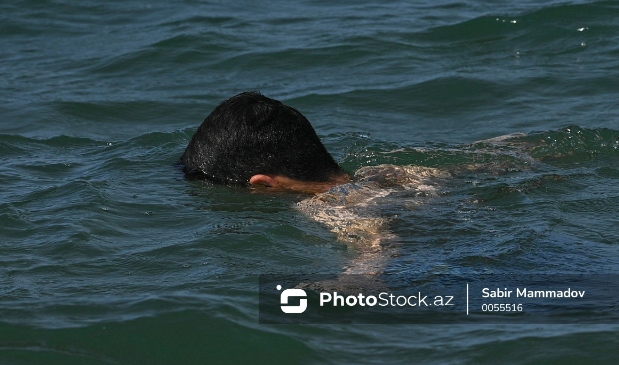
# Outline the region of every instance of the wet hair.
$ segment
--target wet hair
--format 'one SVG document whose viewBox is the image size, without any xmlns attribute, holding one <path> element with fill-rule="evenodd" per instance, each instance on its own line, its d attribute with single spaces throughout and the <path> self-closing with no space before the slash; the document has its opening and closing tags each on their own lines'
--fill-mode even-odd
<svg viewBox="0 0 619 365">
<path fill-rule="evenodd" d="M 348 173 L 339 166 L 325 148 L 308 120 L 294 108 L 256 92 L 244 92 L 224 101 L 208 116 L 195 133 L 180 161 L 184 166 L 183 171 L 188 178 L 206 179 L 214 183 L 233 185 L 248 185 L 251 177 L 257 174 L 267 174 L 280 175 L 296 180 L 318 182 L 325 182 Z"/>
</svg>

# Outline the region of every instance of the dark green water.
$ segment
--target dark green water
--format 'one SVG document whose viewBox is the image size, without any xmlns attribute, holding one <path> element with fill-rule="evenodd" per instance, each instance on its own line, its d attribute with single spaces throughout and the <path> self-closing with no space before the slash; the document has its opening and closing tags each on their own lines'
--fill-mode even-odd
<svg viewBox="0 0 619 365">
<path fill-rule="evenodd" d="M 413 209 L 385 207 L 385 214 L 396 217 L 391 228 L 399 237 L 399 255 L 391 260 L 384 275 L 430 279 L 434 274 L 483 273 L 619 273 L 619 107 L 619 4 L 614 1 L 506 1 L 336 2 L 318 1 L 284 2 L 44 1 L 26 0 L 0 4 L 0 364 L 282 364 L 287 363 L 380 364 L 616 364 L 619 359 L 619 325 L 344 325 L 274 326 L 258 324 L 257 276 L 264 273 L 338 272 L 359 254 L 318 223 L 310 222 L 291 207 L 301 196 L 258 194 L 245 190 L 186 181 L 175 164 L 198 125 L 217 103 L 243 90 L 258 90 L 295 107 L 308 117 L 331 152 L 349 170 L 381 163 L 443 167 L 496 161 L 501 148 L 471 142 L 519 131 L 530 135 L 518 138 L 537 162 L 505 175 L 474 173 L 460 177 L 444 194 Z M 498 158 L 521 163 L 510 156 Z"/>
</svg>

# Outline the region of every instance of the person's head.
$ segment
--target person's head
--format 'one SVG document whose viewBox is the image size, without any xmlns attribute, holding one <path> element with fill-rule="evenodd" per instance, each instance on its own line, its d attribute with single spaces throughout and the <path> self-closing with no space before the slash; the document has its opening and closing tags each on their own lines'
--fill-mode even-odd
<svg viewBox="0 0 619 365">
<path fill-rule="evenodd" d="M 308 120 L 297 110 L 278 101 L 264 96 L 256 92 L 244 92 L 221 103 L 205 120 L 194 135 L 181 159 L 187 177 L 205 179 L 217 184 L 240 185 L 263 185 L 312 192 L 324 190 L 337 183 L 348 181 L 351 176 L 337 164 L 321 142 Z"/>
</svg>

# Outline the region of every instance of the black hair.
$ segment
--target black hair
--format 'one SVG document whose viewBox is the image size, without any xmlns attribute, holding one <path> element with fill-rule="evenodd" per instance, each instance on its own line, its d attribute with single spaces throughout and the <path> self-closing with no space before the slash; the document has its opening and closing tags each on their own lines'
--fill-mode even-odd
<svg viewBox="0 0 619 365">
<path fill-rule="evenodd" d="M 347 173 L 339 166 L 325 148 L 308 120 L 297 110 L 278 101 L 267 97 L 257 92 L 244 92 L 224 101 L 208 116 L 195 133 L 180 161 L 184 166 L 183 170 L 187 177 L 210 180 L 215 183 L 234 185 L 248 185 L 251 177 L 257 174 L 266 174 L 281 175 L 295 180 L 319 182 L 325 182 Z"/>
</svg>

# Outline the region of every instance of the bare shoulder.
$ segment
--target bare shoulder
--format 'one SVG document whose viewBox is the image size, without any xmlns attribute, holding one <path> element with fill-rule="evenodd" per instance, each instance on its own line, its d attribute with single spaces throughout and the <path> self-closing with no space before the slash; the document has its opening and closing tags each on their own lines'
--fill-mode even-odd
<svg viewBox="0 0 619 365">
<path fill-rule="evenodd" d="M 360 168 L 355 175 L 355 182 L 337 186 L 325 192 L 299 202 L 296 207 L 303 213 L 312 219 L 325 225 L 338 235 L 338 239 L 343 241 L 366 245 L 375 246 L 391 235 L 387 230 L 389 219 L 380 214 L 381 206 L 396 203 L 388 198 L 391 194 L 398 191 L 415 191 L 433 194 L 439 190 L 441 185 L 440 181 L 452 177 L 449 173 L 440 169 L 418 166 L 379 165 Z"/>
<path fill-rule="evenodd" d="M 375 182 L 381 187 L 391 187 L 400 188 L 408 190 L 423 188 L 429 184 L 433 184 L 437 179 L 447 179 L 451 178 L 451 174 L 447 171 L 436 168 L 412 165 L 399 166 L 393 165 L 380 165 L 376 166 L 363 167 L 356 172 L 355 177 L 360 181 Z"/>
</svg>

